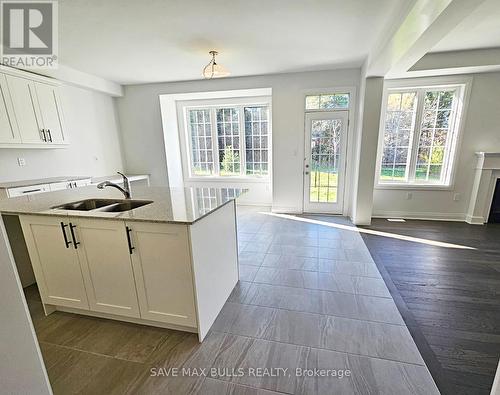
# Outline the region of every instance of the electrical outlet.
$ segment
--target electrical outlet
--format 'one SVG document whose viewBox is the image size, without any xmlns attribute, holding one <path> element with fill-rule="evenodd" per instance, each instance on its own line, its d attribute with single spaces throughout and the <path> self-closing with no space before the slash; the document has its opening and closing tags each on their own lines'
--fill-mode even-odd
<svg viewBox="0 0 500 395">
<path fill-rule="evenodd" d="M 19 157 L 18 159 L 17 157 L 18 165 L 21 167 L 26 166 L 26 163 L 25 158 L 23 158 Z"/>
<path fill-rule="evenodd" d="M 453 201 L 459 201 L 461 197 L 461 194 L 459 193 L 455 193 L 453 196 Z"/>
<path fill-rule="evenodd" d="M 406 198 L 407 200 L 411 200 L 413 196 L 412 192 L 407 192 L 406 194 Z"/>
</svg>

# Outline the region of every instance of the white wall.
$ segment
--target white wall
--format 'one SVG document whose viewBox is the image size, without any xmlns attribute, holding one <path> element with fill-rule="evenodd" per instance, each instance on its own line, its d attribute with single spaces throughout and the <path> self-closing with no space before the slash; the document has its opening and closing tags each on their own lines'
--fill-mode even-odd
<svg viewBox="0 0 500 395">
<path fill-rule="evenodd" d="M 64 149 L 0 149 L 0 181 L 9 181 L 67 175 L 79 175 L 102 176 L 112 174 L 123 168 L 122 164 L 120 143 L 114 99 L 105 94 L 71 86 L 62 86 L 61 97 L 66 126 L 70 140 L 70 145 Z M 26 167 L 19 167 L 17 163 L 18 156 L 26 159 Z"/>
<path fill-rule="evenodd" d="M 500 73 L 474 74 L 471 92 L 469 107 L 466 115 L 464 133 L 456 165 L 458 166 L 454 185 L 452 189 L 443 191 L 421 190 L 411 190 L 413 196 L 411 200 L 406 199 L 407 190 L 399 190 L 375 189 L 374 194 L 374 216 L 398 216 L 407 217 L 464 220 L 468 207 L 472 188 L 476 159 L 474 153 L 478 151 L 500 152 Z M 454 201 L 453 197 L 455 193 L 460 193 L 460 201 Z"/>
<path fill-rule="evenodd" d="M 347 69 L 316 72 L 296 73 L 200 81 L 126 86 L 123 98 L 117 99 L 122 136 L 123 151 L 126 171 L 133 173 L 151 173 L 151 185 L 168 185 L 168 179 L 159 100 L 159 94 L 165 94 L 257 88 L 272 88 L 273 96 L 272 106 L 273 138 L 273 206 L 274 210 L 293 211 L 302 211 L 303 188 L 304 112 L 304 92 L 308 90 L 352 86 L 357 89 L 359 83 L 360 69 Z"/>
<path fill-rule="evenodd" d="M 48 395 L 52 393 L 50 387 L 38 343 L 24 297 L 11 252 L 7 242 L 7 238 L 1 216 L 0 219 L 0 315 L 1 319 L 0 332 L 0 374 L 1 392 L 5 394 L 19 394 Z"/>
</svg>

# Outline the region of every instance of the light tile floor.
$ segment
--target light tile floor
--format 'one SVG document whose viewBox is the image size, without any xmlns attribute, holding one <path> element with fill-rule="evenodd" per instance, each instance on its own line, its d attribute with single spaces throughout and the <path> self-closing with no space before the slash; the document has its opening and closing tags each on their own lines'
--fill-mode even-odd
<svg viewBox="0 0 500 395">
<path fill-rule="evenodd" d="M 272 394 L 277 393 L 300 394 L 438 394 L 437 389 L 361 237 L 357 232 L 268 215 L 258 208 L 238 207 L 238 234 L 240 254 L 240 280 L 204 342 L 199 345 L 195 335 L 185 333 L 57 312 L 47 317 L 43 315 L 36 288 L 28 288 L 26 295 L 52 385 L 56 394 L 78 393 L 99 394 Z M 166 368 L 188 368 L 199 373 L 205 368 L 207 374 L 176 377 L 152 376 L 151 369 Z M 351 226 L 344 218 L 314 216 L 322 221 Z M 317 376 L 321 368 L 329 377 Z M 309 375 L 297 374 L 307 369 Z M 273 376 L 265 373 L 280 373 Z"/>
</svg>

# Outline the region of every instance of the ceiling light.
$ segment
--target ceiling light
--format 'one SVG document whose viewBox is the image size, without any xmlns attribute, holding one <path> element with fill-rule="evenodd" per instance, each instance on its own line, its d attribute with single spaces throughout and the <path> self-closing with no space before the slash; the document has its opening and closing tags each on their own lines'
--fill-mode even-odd
<svg viewBox="0 0 500 395">
<path fill-rule="evenodd" d="M 218 55 L 217 51 L 211 50 L 213 51 L 209 51 L 209 54 L 212 55 L 212 58 L 208 65 L 204 67 L 203 72 L 203 77 L 206 79 L 218 78 L 228 76 L 230 73 L 221 65 L 217 63 L 216 62 L 216 55 Z"/>
</svg>

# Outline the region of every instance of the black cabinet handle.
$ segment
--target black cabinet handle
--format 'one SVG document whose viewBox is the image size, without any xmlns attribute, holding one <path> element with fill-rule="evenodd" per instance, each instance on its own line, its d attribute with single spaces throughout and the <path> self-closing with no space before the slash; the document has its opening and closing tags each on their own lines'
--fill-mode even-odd
<svg viewBox="0 0 500 395">
<path fill-rule="evenodd" d="M 46 136 L 45 129 L 41 129 L 42 140 L 45 142 L 47 142 L 47 138 Z"/>
<path fill-rule="evenodd" d="M 74 248 L 77 249 L 77 245 L 81 244 L 77 241 L 76 238 L 74 230 L 75 227 L 76 229 L 76 225 L 73 225 L 70 221 L 69 225 L 70 227 L 70 231 L 73 241 Z"/>
<path fill-rule="evenodd" d="M 50 129 L 47 129 L 48 138 L 49 142 L 53 142 L 51 135 L 51 133 Z"/>
<path fill-rule="evenodd" d="M 129 254 L 132 254 L 135 247 L 132 246 L 131 237 L 130 232 L 131 234 L 132 229 L 130 229 L 127 225 L 126 227 L 126 231 L 128 244 L 129 250 Z"/>
<path fill-rule="evenodd" d="M 68 240 L 65 230 L 65 226 L 66 227 L 69 225 L 62 223 L 64 222 L 60 222 L 61 228 L 63 234 L 64 240 L 67 249 L 68 247 L 69 249 L 69 245 L 73 243 L 72 242 Z"/>
</svg>

